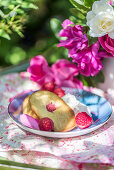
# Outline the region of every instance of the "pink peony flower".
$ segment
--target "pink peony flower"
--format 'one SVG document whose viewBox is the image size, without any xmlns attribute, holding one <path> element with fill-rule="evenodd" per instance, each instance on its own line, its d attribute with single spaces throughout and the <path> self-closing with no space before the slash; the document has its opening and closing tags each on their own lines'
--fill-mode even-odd
<svg viewBox="0 0 114 170">
<path fill-rule="evenodd" d="M 82 75 L 89 76 L 95 76 L 103 67 L 101 60 L 101 56 L 99 56 L 99 51 L 98 53 L 99 47 L 99 42 L 94 43 L 96 44 L 91 45 L 91 46 L 86 48 L 79 52 L 73 55 L 72 54 L 73 62 L 74 62 L 78 63 L 78 67 L 79 71 Z"/>
<path fill-rule="evenodd" d="M 72 26 L 70 25 L 74 25 L 74 23 L 67 19 L 62 23 L 63 29 L 59 32 L 59 36 L 62 37 L 66 37 L 66 40 L 61 40 L 59 44 L 56 46 L 59 47 L 63 46 L 69 50 L 69 56 L 76 53 L 78 50 L 82 50 L 84 48 L 88 46 L 88 40 L 86 34 L 83 34 L 83 27 L 79 25 Z"/>
<path fill-rule="evenodd" d="M 77 66 L 70 62 L 70 61 L 63 59 L 58 60 L 55 64 L 52 65 L 52 69 L 54 74 L 56 85 L 59 86 L 69 87 L 78 88 L 82 88 L 83 86 L 82 82 L 75 78 L 75 75 L 76 77 L 79 73 Z"/>
<path fill-rule="evenodd" d="M 110 58 L 111 57 L 114 57 L 114 39 L 111 39 L 108 35 L 107 33 L 107 35 L 100 37 L 99 36 L 99 41 L 101 45 L 108 53 L 112 54 L 112 56 L 110 54 Z"/>
<path fill-rule="evenodd" d="M 43 56 L 39 55 L 31 59 L 30 63 L 30 67 L 27 69 L 27 73 L 28 71 L 31 75 L 30 79 L 33 81 L 34 81 L 41 85 L 47 82 L 54 81 L 53 73 L 51 69 L 51 67 L 50 69 L 46 60 Z"/>
<path fill-rule="evenodd" d="M 70 62 L 70 61 L 63 59 L 58 60 L 57 62 L 50 67 L 48 66 L 47 62 L 43 56 L 39 55 L 32 59 L 30 63 L 30 67 L 26 70 L 30 73 L 31 77 L 30 78 L 31 80 L 36 82 L 42 86 L 47 82 L 53 82 L 57 85 L 55 86 L 73 87 L 78 88 L 82 88 L 83 86 L 82 82 L 78 80 L 78 79 L 74 77 L 77 76 L 79 72 L 77 66 Z"/>
</svg>

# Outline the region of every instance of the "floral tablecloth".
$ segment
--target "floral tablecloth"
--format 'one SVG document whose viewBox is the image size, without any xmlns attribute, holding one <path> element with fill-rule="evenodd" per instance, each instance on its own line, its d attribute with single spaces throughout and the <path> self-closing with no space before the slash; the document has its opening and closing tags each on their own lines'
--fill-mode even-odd
<svg viewBox="0 0 114 170">
<path fill-rule="evenodd" d="M 103 126 L 97 130 L 88 134 L 84 136 L 75 137 L 71 138 L 66 138 L 58 139 L 48 138 L 28 133 L 19 128 L 12 120 L 8 115 L 8 109 L 9 99 L 14 96 L 23 91 L 31 90 L 35 90 L 39 88 L 38 85 L 32 82 L 27 78 L 26 73 L 16 74 L 11 74 L 0 77 L 0 156 L 6 157 L 7 159 L 15 161 L 22 163 L 25 163 L 54 168 L 63 169 L 74 169 L 87 168 L 90 163 L 97 163 L 101 166 L 114 166 L 114 149 L 113 145 L 114 141 L 114 112 L 109 121 Z M 114 97 L 114 91 L 109 90 L 105 94 L 102 90 L 90 88 L 89 90 L 93 92 L 106 97 L 113 105 Z"/>
</svg>

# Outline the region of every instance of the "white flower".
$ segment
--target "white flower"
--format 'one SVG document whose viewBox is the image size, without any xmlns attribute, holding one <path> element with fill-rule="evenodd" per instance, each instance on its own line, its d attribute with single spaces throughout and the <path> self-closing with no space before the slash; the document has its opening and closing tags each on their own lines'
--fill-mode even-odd
<svg viewBox="0 0 114 170">
<path fill-rule="evenodd" d="M 86 17 L 87 21 L 87 25 L 89 26 L 90 30 L 90 36 L 95 37 L 100 37 L 106 34 L 107 34 L 111 37 L 110 38 L 114 39 L 114 10 L 112 6 L 107 2 L 105 1 L 107 0 L 99 0 L 101 1 L 96 1 L 94 2 L 92 7 L 92 11 L 88 12 Z"/>
</svg>

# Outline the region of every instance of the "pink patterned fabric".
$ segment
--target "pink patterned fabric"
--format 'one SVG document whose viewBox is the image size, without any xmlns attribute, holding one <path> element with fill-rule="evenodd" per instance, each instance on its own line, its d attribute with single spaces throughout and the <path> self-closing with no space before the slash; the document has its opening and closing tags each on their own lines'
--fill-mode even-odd
<svg viewBox="0 0 114 170">
<path fill-rule="evenodd" d="M 11 160 L 23 163 L 27 163 L 41 166 L 45 166 L 54 168 L 63 169 L 72 169 L 72 170 L 84 168 L 88 168 L 86 163 L 99 163 L 101 168 L 104 164 L 107 165 L 114 165 L 114 149 L 113 145 L 114 141 L 114 112 L 109 121 L 103 126 L 97 130 L 89 134 L 82 136 L 70 138 L 66 138 L 58 139 L 48 138 L 28 133 L 20 129 L 12 120 L 8 115 L 7 108 L 10 100 L 8 99 L 25 90 L 35 90 L 39 88 L 38 85 L 26 78 L 26 74 L 22 73 L 20 74 L 12 74 L 1 77 L 0 82 L 0 156 L 3 156 Z M 105 93 L 98 89 L 88 88 L 86 89 L 92 91 L 100 95 L 106 95 L 110 101 L 112 101 L 111 94 Z"/>
</svg>

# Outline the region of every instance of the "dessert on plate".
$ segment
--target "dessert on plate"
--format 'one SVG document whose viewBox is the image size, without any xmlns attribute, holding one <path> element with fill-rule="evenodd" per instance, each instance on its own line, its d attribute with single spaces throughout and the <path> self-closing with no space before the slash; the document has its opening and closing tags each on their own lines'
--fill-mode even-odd
<svg viewBox="0 0 114 170">
<path fill-rule="evenodd" d="M 75 126 L 76 127 L 75 115 L 73 110 L 57 95 L 55 93 L 48 91 L 38 91 L 29 96 L 29 100 L 26 101 L 28 101 L 27 106 L 28 104 L 29 108 L 28 110 L 26 109 L 27 113 L 25 111 L 25 109 L 24 109 L 24 113 L 31 115 L 30 114 L 31 113 L 32 118 L 34 115 L 33 113 L 38 116 L 39 120 L 46 117 L 52 120 L 54 124 L 54 128 L 53 130 L 57 132 L 58 131 L 60 132 L 72 130 Z M 23 109 L 24 108 L 26 108 L 25 106 L 25 104 L 26 98 L 25 97 Z M 30 113 L 29 113 L 29 109 L 30 111 Z"/>
<path fill-rule="evenodd" d="M 23 114 L 26 114 L 34 118 L 35 119 L 39 119 L 37 114 L 35 112 L 34 113 L 32 109 L 31 111 L 31 109 L 29 101 L 29 97 L 31 96 L 29 96 L 25 98 L 23 104 Z"/>
<path fill-rule="evenodd" d="M 38 120 L 38 128 L 35 128 L 45 131 L 64 132 L 65 132 L 69 131 L 77 127 L 77 126 L 82 129 L 89 127 L 92 122 L 92 117 L 91 119 L 90 112 L 89 107 L 88 107 L 81 103 L 76 99 L 74 95 L 68 94 L 61 95 L 57 95 L 58 93 L 51 92 L 46 90 L 42 90 L 35 92 L 30 95 L 24 99 L 23 106 L 23 110 L 24 117 L 27 116 L 29 116 L 29 120 L 31 120 L 31 125 L 31 126 L 28 127 L 35 127 L 33 126 L 32 126 L 33 119 Z M 28 121 L 28 117 L 24 119 Z M 21 115 L 21 121 L 23 116 L 23 115 Z"/>
</svg>

